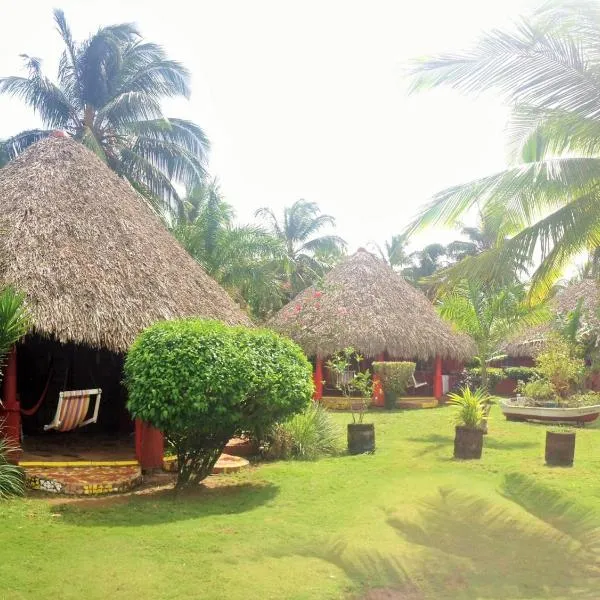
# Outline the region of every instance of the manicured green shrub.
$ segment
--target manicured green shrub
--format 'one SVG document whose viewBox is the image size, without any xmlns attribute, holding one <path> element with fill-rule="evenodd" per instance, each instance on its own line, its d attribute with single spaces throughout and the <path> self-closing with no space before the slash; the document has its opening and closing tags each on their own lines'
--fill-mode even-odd
<svg viewBox="0 0 600 600">
<path fill-rule="evenodd" d="M 321 456 L 335 454 L 340 451 L 340 446 L 341 433 L 338 426 L 333 420 L 326 408 L 317 403 L 311 403 L 303 412 L 295 415 L 290 419 L 274 426 L 268 435 L 264 445 L 264 455 L 271 459 L 301 459 L 312 460 Z"/>
<path fill-rule="evenodd" d="M 481 387 L 482 383 L 481 374 L 481 367 L 475 367 L 463 370 L 459 384 L 459 388 L 468 387 L 475 389 Z M 487 372 L 488 389 L 493 390 L 496 385 L 505 378 L 504 368 L 488 367 Z"/>
<path fill-rule="evenodd" d="M 383 388 L 385 401 L 385 408 L 390 409 L 395 408 L 395 404 L 397 397 L 404 394 L 411 381 L 415 371 L 416 364 L 413 362 L 401 362 L 383 361 L 381 362 L 373 362 L 373 371 L 380 377 Z"/>
<path fill-rule="evenodd" d="M 518 367 L 505 367 L 504 372 L 506 377 L 518 381 L 522 381 L 526 383 L 540 376 L 538 372 L 534 367 L 528 367 L 520 366 Z"/>
<path fill-rule="evenodd" d="M 21 468 L 9 462 L 8 457 L 12 449 L 8 444 L 4 438 L 0 438 L 0 500 L 13 496 L 24 494 L 24 476 Z"/>
<path fill-rule="evenodd" d="M 246 431 L 266 431 L 274 422 L 282 421 L 305 408 L 311 398 L 313 387 L 311 366 L 299 347 L 291 341 L 271 331 L 241 327 L 229 327 L 217 322 L 186 319 L 158 323 L 141 333 L 130 349 L 125 362 L 125 379 L 129 394 L 128 408 L 134 417 L 142 419 L 162 431 L 177 455 L 178 469 L 177 487 L 198 482 L 210 474 L 217 459 L 229 439 Z"/>
</svg>

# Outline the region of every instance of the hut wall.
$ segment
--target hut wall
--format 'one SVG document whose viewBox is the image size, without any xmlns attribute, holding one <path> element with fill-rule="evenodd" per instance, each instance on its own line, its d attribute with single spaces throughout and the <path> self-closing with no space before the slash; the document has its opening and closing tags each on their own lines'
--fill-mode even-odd
<svg viewBox="0 0 600 600">
<path fill-rule="evenodd" d="M 23 430 L 26 435 L 43 432 L 43 426 L 51 422 L 55 414 L 60 391 L 95 388 L 103 389 L 98 422 L 89 426 L 91 430 L 110 433 L 133 431 L 133 424 L 126 410 L 126 391 L 122 383 L 123 356 L 103 349 L 95 349 L 83 345 L 63 344 L 37 336 L 30 336 L 18 348 L 18 391 L 22 409 L 29 409 L 37 403 L 47 383 L 48 388 L 45 400 L 33 416 L 23 416 Z"/>
</svg>

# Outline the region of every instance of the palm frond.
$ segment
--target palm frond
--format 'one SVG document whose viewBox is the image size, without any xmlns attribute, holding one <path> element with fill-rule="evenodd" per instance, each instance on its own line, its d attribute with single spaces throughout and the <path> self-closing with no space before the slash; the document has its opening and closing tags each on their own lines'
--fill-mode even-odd
<svg viewBox="0 0 600 600">
<path fill-rule="evenodd" d="M 47 137 L 51 134 L 51 131 L 45 130 L 37 130 L 26 130 L 17 135 L 2 141 L 0 143 L 3 152 L 8 160 L 12 160 L 30 146 L 35 143 Z"/>
</svg>

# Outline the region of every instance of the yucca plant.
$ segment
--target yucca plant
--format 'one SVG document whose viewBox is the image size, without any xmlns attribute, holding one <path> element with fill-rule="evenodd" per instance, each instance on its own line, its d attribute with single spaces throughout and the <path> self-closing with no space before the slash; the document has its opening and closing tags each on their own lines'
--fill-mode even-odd
<svg viewBox="0 0 600 600">
<path fill-rule="evenodd" d="M 486 406 L 491 402 L 491 397 L 483 388 L 479 388 L 474 391 L 468 387 L 464 387 L 457 393 L 449 393 L 449 402 L 454 408 L 454 421 L 456 425 L 474 429 L 481 427 L 486 419 Z"/>
<path fill-rule="evenodd" d="M 21 468 L 9 462 L 8 457 L 14 450 L 5 439 L 0 438 L 0 500 L 6 499 L 12 496 L 19 496 L 23 495 L 25 489 L 23 472 Z"/>
</svg>

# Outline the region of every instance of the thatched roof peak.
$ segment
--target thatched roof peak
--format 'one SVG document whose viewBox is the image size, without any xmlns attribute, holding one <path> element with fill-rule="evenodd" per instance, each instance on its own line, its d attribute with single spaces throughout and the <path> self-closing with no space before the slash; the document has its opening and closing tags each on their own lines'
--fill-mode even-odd
<svg viewBox="0 0 600 600">
<path fill-rule="evenodd" d="M 50 137 L 34 145 L 0 171 L 0 235 L 4 248 L 4 262 L 0 277 L 1 283 L 13 285 L 26 294 L 33 313 L 36 332 L 65 342 L 70 341 L 118 351 L 125 350 L 140 331 L 157 320 L 194 316 L 219 319 L 231 324 L 249 323 L 248 319 L 223 289 L 207 275 L 176 241 L 129 183 L 112 172 L 99 158 L 71 138 Z"/>
<path fill-rule="evenodd" d="M 600 328 L 600 287 L 597 280 L 592 278 L 587 278 L 568 285 L 559 291 L 550 302 L 551 311 L 556 316 L 564 316 L 576 309 L 578 302 L 582 299 L 582 307 L 587 323 L 596 328 Z M 534 357 L 539 353 L 552 330 L 552 322 L 525 329 L 508 341 L 502 351 L 508 355 L 515 357 Z"/>
<path fill-rule="evenodd" d="M 343 260 L 326 275 L 322 285 L 306 289 L 281 310 L 270 322 L 270 326 L 291 337 L 310 355 L 327 356 L 345 347 L 352 346 L 366 356 L 374 357 L 386 350 L 391 357 L 410 359 L 429 359 L 439 355 L 445 358 L 463 359 L 472 356 L 472 347 L 469 339 L 457 333 L 438 315 L 430 301 L 375 255 L 361 248 L 353 255 Z"/>
</svg>

